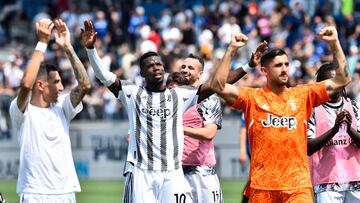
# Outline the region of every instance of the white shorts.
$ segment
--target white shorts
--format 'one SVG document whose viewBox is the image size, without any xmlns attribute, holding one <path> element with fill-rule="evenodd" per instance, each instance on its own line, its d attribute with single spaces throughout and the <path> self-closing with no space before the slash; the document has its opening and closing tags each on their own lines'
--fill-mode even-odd
<svg viewBox="0 0 360 203">
<path fill-rule="evenodd" d="M 125 177 L 125 184 L 123 198 L 123 203 L 142 203 L 146 202 L 157 203 L 190 203 L 192 202 L 189 197 L 190 193 L 190 190 L 185 188 L 185 181 L 182 169 L 171 171 L 166 172 L 158 171 L 152 171 L 146 170 L 136 167 L 134 167 L 132 171 L 127 173 Z"/>
<path fill-rule="evenodd" d="M 326 191 L 322 192 L 315 194 L 315 199 L 316 203 L 360 203 L 360 191 L 340 191 L 342 192 L 334 191 Z"/>
<path fill-rule="evenodd" d="M 75 193 L 59 194 L 53 194 L 49 195 L 45 194 L 29 194 L 25 193 L 20 195 L 20 203 L 76 203 L 76 200 Z"/>
<path fill-rule="evenodd" d="M 222 203 L 223 201 L 222 192 L 220 187 L 220 183 L 214 167 L 200 166 L 183 166 L 187 187 L 191 188 L 191 198 L 194 203 L 207 203 L 211 202 L 218 203 Z"/>
</svg>

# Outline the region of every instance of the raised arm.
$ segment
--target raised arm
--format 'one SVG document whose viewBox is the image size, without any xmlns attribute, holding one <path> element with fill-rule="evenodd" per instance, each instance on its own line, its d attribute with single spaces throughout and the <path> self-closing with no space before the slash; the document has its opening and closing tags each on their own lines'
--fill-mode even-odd
<svg viewBox="0 0 360 203">
<path fill-rule="evenodd" d="M 268 42 L 264 41 L 260 43 L 255 52 L 252 53 L 251 58 L 248 64 L 243 67 L 240 67 L 234 70 L 230 70 L 230 71 L 227 77 L 226 83 L 233 84 L 243 77 L 246 73 L 252 69 L 254 69 L 260 62 L 261 57 L 267 48 L 267 43 Z M 214 92 L 211 88 L 211 81 L 209 81 L 201 86 L 200 91 L 198 102 L 199 102 L 213 94 L 214 94 Z"/>
<path fill-rule="evenodd" d="M 261 57 L 266 50 L 267 48 L 267 42 L 265 41 L 261 42 L 260 43 L 256 50 L 252 54 L 249 63 L 243 67 L 238 68 L 234 70 L 230 70 L 230 72 L 227 78 L 227 79 L 226 83 L 233 84 L 243 77 L 248 72 L 255 68 L 260 62 Z"/>
<path fill-rule="evenodd" d="M 91 21 L 89 20 L 85 20 L 84 23 L 85 30 L 81 28 L 81 39 L 82 43 L 86 48 L 87 53 L 91 65 L 97 78 L 101 81 L 101 83 L 108 87 L 109 90 L 118 98 L 118 94 L 121 89 L 121 82 L 118 78 L 117 79 L 115 74 L 109 71 L 104 65 L 101 59 L 98 55 L 94 46 L 94 45 L 96 41 L 96 36 L 97 34 L 94 29 Z"/>
<path fill-rule="evenodd" d="M 338 67 L 336 70 L 336 76 L 333 78 L 325 80 L 326 88 L 327 92 L 330 97 L 343 89 L 347 84 L 351 82 L 351 77 L 349 71 L 349 67 L 342 49 L 338 38 L 338 34 L 336 28 L 332 26 L 327 26 L 320 31 L 320 38 L 328 43 L 333 54 L 335 58 L 338 63 Z"/>
<path fill-rule="evenodd" d="M 71 44 L 70 35 L 68 28 L 63 20 L 59 19 L 58 19 L 54 21 L 55 27 L 55 40 L 58 45 L 62 48 L 63 48 L 71 63 L 73 68 L 76 80 L 77 80 L 78 84 L 75 88 L 71 90 L 70 94 L 71 104 L 72 102 L 73 107 L 76 107 L 81 101 L 85 95 L 85 94 L 89 92 L 91 87 L 90 82 L 90 80 L 82 63 L 76 54 Z"/>
<path fill-rule="evenodd" d="M 20 111 L 24 112 L 27 105 L 29 101 L 30 93 L 36 80 L 37 75 L 40 67 L 41 61 L 43 60 L 43 56 L 50 38 L 51 33 L 54 26 L 53 22 L 49 19 L 43 19 L 36 23 L 36 30 L 38 38 L 38 43 L 34 52 L 27 67 L 24 75 L 21 81 L 21 84 L 17 100 L 17 105 Z"/>
<path fill-rule="evenodd" d="M 228 102 L 231 103 L 235 101 L 238 96 L 238 90 L 235 86 L 226 83 L 230 70 L 231 59 L 239 48 L 245 45 L 248 39 L 245 35 L 241 34 L 233 34 L 231 38 L 231 42 L 224 55 L 220 63 L 216 69 L 212 79 L 211 80 L 210 85 L 212 90 Z"/>
<path fill-rule="evenodd" d="M 216 124 L 210 123 L 212 124 L 207 124 L 203 127 L 201 128 L 197 128 L 185 127 L 184 125 L 184 134 L 185 134 L 190 137 L 201 140 L 205 140 L 209 141 L 213 139 L 217 133 L 218 127 Z"/>
</svg>

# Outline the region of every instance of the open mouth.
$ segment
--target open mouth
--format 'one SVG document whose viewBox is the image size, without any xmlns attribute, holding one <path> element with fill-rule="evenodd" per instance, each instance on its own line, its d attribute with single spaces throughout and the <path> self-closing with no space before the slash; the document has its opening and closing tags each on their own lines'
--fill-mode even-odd
<svg viewBox="0 0 360 203">
<path fill-rule="evenodd" d="M 162 78 L 162 74 L 160 73 L 156 74 L 154 74 L 154 78 L 157 79 L 161 79 Z"/>
<path fill-rule="evenodd" d="M 184 79 L 189 80 L 190 79 L 190 75 L 184 75 Z"/>
</svg>

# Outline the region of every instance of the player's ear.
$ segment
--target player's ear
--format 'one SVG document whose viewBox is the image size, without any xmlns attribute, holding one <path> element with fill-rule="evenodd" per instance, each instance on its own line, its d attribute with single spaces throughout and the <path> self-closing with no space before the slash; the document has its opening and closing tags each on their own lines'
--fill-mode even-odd
<svg viewBox="0 0 360 203">
<path fill-rule="evenodd" d="M 261 66 L 260 70 L 266 77 L 267 75 L 267 69 L 263 66 Z"/>
</svg>

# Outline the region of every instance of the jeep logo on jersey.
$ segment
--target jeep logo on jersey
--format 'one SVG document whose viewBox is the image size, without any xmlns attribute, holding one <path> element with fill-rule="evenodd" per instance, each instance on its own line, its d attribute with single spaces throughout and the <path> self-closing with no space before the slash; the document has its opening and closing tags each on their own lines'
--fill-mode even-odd
<svg viewBox="0 0 360 203">
<path fill-rule="evenodd" d="M 146 109 L 148 108 L 145 108 L 141 109 L 141 112 L 145 114 L 147 114 L 151 116 L 157 116 L 162 118 L 165 119 L 171 114 L 171 110 L 169 109 L 156 109 L 152 108 Z"/>
<path fill-rule="evenodd" d="M 270 126 L 277 127 L 286 127 L 289 129 L 295 129 L 297 124 L 296 118 L 294 117 L 286 117 L 284 116 L 280 118 L 272 114 L 268 114 L 268 116 L 267 120 L 262 120 L 262 126 L 265 127 L 272 127 Z"/>
</svg>

